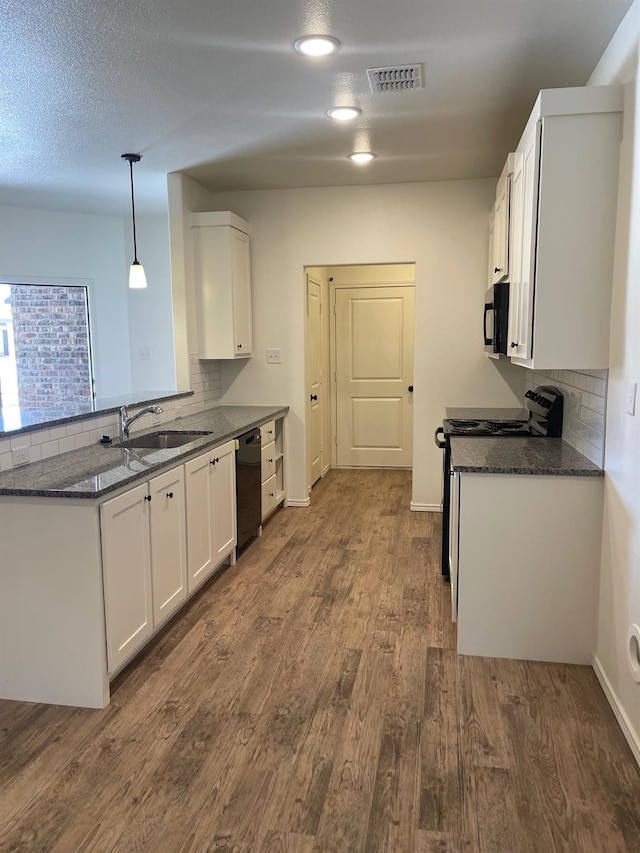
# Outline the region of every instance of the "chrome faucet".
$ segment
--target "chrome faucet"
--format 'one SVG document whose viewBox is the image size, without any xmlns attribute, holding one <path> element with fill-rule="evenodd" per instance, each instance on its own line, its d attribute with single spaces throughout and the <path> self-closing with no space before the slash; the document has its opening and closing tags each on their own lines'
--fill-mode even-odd
<svg viewBox="0 0 640 853">
<path fill-rule="evenodd" d="M 160 406 L 154 405 L 150 405 L 143 408 L 134 415 L 128 418 L 127 405 L 125 405 L 120 408 L 120 440 L 123 441 L 129 439 L 129 430 L 132 424 L 143 415 L 148 414 L 159 414 L 163 412 L 163 410 Z"/>
</svg>

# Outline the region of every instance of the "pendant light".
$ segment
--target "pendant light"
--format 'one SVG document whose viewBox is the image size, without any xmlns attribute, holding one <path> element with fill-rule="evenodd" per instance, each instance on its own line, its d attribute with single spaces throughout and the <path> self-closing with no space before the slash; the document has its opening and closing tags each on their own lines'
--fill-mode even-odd
<svg viewBox="0 0 640 853">
<path fill-rule="evenodd" d="M 130 168 L 131 198 L 133 233 L 134 259 L 130 268 L 129 279 L 129 289 L 140 289 L 148 287 L 143 267 L 139 262 L 137 258 L 136 228 L 135 211 L 133 172 L 133 164 L 141 161 L 141 155 L 130 153 L 121 155 L 121 158 L 129 162 Z"/>
</svg>

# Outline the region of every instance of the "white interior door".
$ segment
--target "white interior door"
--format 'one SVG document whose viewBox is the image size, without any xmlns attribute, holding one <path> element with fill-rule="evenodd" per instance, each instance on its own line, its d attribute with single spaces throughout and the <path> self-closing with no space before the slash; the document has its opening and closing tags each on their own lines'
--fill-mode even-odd
<svg viewBox="0 0 640 853">
<path fill-rule="evenodd" d="M 307 378 L 308 404 L 308 484 L 309 488 L 322 476 L 322 412 L 325 404 L 322 371 L 322 332 L 321 309 L 321 283 L 310 274 L 307 274 Z"/>
<path fill-rule="evenodd" d="M 412 467 L 412 402 L 414 323 L 414 286 L 394 287 L 364 287 L 337 289 L 335 300 L 336 330 L 336 437 L 338 466 Z"/>
</svg>

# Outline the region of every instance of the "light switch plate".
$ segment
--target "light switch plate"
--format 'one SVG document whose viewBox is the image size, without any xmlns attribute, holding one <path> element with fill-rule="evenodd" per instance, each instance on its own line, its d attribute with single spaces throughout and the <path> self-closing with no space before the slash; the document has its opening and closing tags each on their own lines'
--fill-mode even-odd
<svg viewBox="0 0 640 853">
<path fill-rule="evenodd" d="M 272 364 L 281 364 L 281 350 L 278 348 L 267 348 L 267 363 Z"/>
<path fill-rule="evenodd" d="M 626 410 L 628 414 L 634 416 L 635 412 L 636 399 L 637 383 L 633 381 L 630 381 L 627 386 L 626 405 Z"/>
</svg>

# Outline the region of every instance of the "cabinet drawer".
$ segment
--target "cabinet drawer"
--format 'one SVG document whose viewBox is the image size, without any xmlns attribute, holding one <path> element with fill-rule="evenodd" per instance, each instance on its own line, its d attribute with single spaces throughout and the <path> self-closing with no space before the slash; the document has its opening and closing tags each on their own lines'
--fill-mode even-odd
<svg viewBox="0 0 640 853">
<path fill-rule="evenodd" d="M 275 440 L 275 420 L 272 420 L 260 426 L 261 440 L 263 445 L 267 445 Z"/>
<path fill-rule="evenodd" d="M 263 520 L 275 507 L 277 502 L 277 487 L 276 478 L 275 474 L 262 484 L 262 516 Z"/>
<path fill-rule="evenodd" d="M 274 475 L 276 470 L 276 449 L 275 442 L 273 441 L 261 448 L 261 481 L 264 482 Z"/>
</svg>

